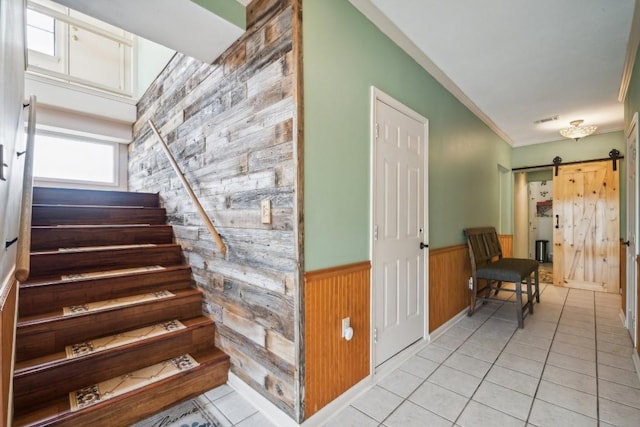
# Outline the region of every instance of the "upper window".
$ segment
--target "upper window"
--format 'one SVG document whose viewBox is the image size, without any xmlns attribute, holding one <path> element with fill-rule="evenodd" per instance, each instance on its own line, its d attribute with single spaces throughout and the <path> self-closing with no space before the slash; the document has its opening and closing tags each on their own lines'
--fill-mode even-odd
<svg viewBox="0 0 640 427">
<path fill-rule="evenodd" d="M 43 14 L 34 10 L 27 9 L 27 33 L 28 49 L 47 55 L 52 56 L 56 56 L 56 34 L 55 36 L 56 23 L 54 18 Z"/>
<path fill-rule="evenodd" d="M 128 32 L 66 7 L 48 0 L 28 0 L 26 28 L 28 52 L 28 73 L 76 86 L 82 86 L 109 93 L 129 97 L 133 96 L 133 36 Z"/>
</svg>

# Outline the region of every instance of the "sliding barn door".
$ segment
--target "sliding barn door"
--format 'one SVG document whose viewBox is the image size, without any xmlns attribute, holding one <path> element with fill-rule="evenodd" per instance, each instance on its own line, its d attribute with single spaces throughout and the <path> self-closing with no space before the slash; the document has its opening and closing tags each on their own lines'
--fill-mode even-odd
<svg viewBox="0 0 640 427">
<path fill-rule="evenodd" d="M 554 227 L 554 284 L 564 286 L 615 293 L 619 292 L 619 171 L 614 171 L 611 160 L 573 165 L 561 166 L 553 181 L 554 195 L 553 201 Z"/>
</svg>

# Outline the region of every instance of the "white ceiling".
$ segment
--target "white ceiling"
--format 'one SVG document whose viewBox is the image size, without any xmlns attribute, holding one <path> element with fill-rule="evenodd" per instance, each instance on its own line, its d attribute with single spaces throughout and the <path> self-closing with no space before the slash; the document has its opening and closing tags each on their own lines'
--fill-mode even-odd
<svg viewBox="0 0 640 427">
<path fill-rule="evenodd" d="M 623 104 L 618 100 L 634 9 L 634 0 L 378 0 L 349 0 L 364 14 L 401 46 L 500 135 L 516 146 L 561 139 L 558 130 L 569 125 L 571 120 L 584 119 L 586 124 L 597 124 L 599 133 L 623 129 Z M 536 126 L 533 121 L 558 115 L 558 120 Z"/>
</svg>

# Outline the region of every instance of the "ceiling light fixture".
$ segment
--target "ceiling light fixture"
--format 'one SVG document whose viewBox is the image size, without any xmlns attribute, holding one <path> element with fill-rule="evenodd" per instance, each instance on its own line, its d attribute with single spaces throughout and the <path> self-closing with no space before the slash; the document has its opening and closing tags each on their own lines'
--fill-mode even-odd
<svg viewBox="0 0 640 427">
<path fill-rule="evenodd" d="M 575 120 L 570 122 L 571 127 L 565 128 L 559 131 L 562 136 L 568 138 L 575 139 L 576 141 L 581 138 L 588 136 L 592 134 L 597 130 L 597 126 L 593 125 L 585 126 L 581 126 L 584 120 Z"/>
</svg>

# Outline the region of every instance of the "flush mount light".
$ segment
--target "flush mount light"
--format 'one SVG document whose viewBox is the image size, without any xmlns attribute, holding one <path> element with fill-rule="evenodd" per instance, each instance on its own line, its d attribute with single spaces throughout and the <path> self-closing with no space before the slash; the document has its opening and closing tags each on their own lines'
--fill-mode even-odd
<svg viewBox="0 0 640 427">
<path fill-rule="evenodd" d="M 571 127 L 565 128 L 559 131 L 562 136 L 568 138 L 575 139 L 576 141 L 581 138 L 588 136 L 592 134 L 597 130 L 597 126 L 593 125 L 585 126 L 581 126 L 584 120 L 575 120 L 570 122 Z"/>
</svg>

